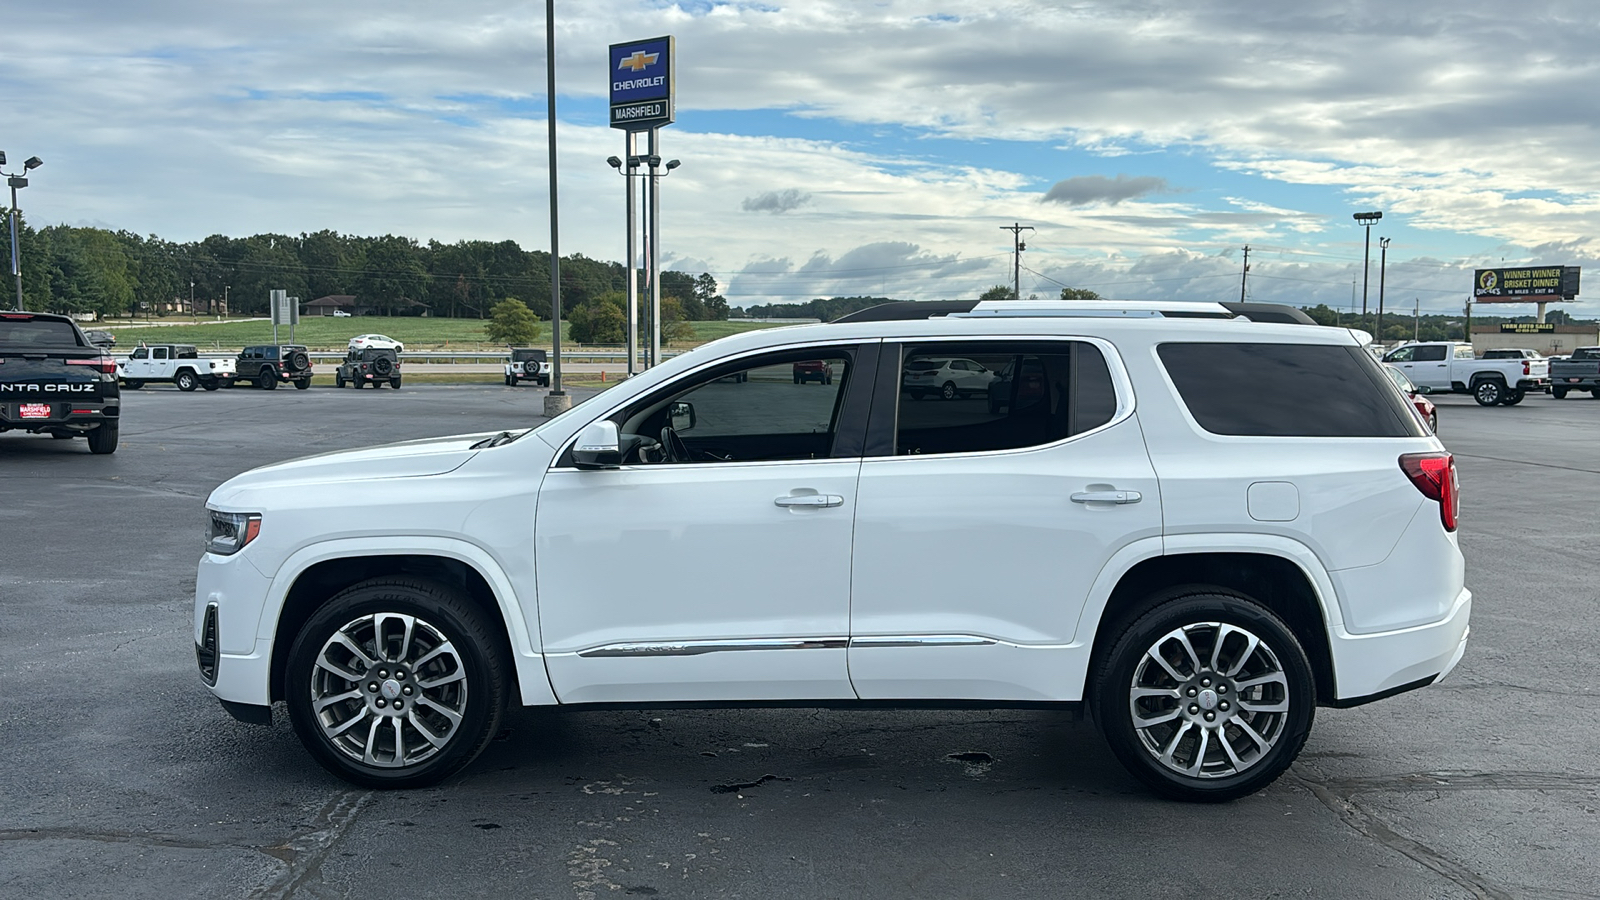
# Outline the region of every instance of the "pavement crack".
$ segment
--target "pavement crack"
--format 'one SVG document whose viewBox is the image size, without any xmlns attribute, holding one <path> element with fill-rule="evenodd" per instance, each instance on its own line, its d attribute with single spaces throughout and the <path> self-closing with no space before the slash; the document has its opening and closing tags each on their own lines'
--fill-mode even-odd
<svg viewBox="0 0 1600 900">
<path fill-rule="evenodd" d="M 1512 900 L 1514 894 L 1444 854 L 1398 831 L 1358 804 L 1353 796 L 1362 791 L 1389 790 L 1440 790 L 1448 788 L 1448 778 L 1438 773 L 1420 773 L 1373 778 L 1337 779 L 1319 783 L 1298 773 L 1291 773 L 1289 777 L 1310 792 L 1352 830 L 1391 849 L 1463 888 L 1481 900 Z M 1494 777 L 1486 773 L 1458 776 L 1458 780 L 1473 784 L 1475 779 Z"/>
<path fill-rule="evenodd" d="M 288 864 L 286 870 L 276 879 L 249 895 L 254 900 L 277 900 L 293 896 L 304 883 L 319 872 L 324 861 L 361 810 L 373 796 L 373 791 L 345 791 L 334 796 L 320 809 L 309 827 L 297 833 L 277 846 L 255 848 Z"/>
<path fill-rule="evenodd" d="M 79 840 L 106 843 L 117 843 L 151 847 L 210 850 L 219 849 L 256 849 L 248 846 L 227 842 L 198 840 L 178 837 L 170 834 L 112 830 L 90 830 L 66 827 L 43 827 L 39 828 L 17 828 L 0 830 L 0 841 L 11 842 L 34 841 Z"/>
<path fill-rule="evenodd" d="M 770 781 L 791 781 L 791 778 L 769 774 L 765 774 L 755 780 L 747 782 L 737 782 L 715 785 L 710 788 L 711 792 L 720 794 L 737 793 L 758 787 Z"/>
</svg>

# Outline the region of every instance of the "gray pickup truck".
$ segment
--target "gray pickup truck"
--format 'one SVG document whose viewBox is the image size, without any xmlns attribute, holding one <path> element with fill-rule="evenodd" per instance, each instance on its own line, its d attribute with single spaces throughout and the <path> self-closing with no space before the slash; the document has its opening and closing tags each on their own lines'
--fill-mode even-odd
<svg viewBox="0 0 1600 900">
<path fill-rule="evenodd" d="M 1567 359 L 1551 359 L 1550 364 L 1551 391 L 1555 399 L 1563 399 L 1569 391 L 1588 390 L 1596 399 L 1600 399 L 1600 347 L 1577 348 Z"/>
</svg>

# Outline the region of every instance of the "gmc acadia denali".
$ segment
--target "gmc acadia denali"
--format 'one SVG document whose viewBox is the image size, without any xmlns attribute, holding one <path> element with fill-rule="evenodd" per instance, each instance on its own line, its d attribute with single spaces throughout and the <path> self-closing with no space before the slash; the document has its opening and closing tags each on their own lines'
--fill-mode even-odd
<svg viewBox="0 0 1600 900">
<path fill-rule="evenodd" d="M 1125 767 L 1165 797 L 1217 802 L 1255 792 L 1287 770 L 1307 739 L 1316 706 L 1354 706 L 1440 681 L 1464 654 L 1471 602 L 1456 534 L 1459 497 L 1454 461 L 1349 330 L 1249 321 L 1214 303 L 1000 302 L 875 310 L 870 318 L 742 333 L 684 353 L 532 429 L 425 440 L 283 462 L 235 476 L 209 496 L 210 539 L 198 569 L 193 628 L 201 676 L 236 718 L 266 723 L 281 700 L 303 744 L 322 765 L 355 784 L 396 788 L 434 783 L 467 765 L 496 733 L 507 705 L 865 705 L 1086 708 Z M 1030 376 L 940 402 L 911 401 L 904 374 L 951 358 Z M 795 384 L 795 364 L 821 361 L 832 383 Z"/>
</svg>

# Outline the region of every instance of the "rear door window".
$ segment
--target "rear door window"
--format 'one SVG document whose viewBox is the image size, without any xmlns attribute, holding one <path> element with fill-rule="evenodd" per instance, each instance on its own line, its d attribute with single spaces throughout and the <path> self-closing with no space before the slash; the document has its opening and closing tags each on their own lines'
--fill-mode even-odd
<svg viewBox="0 0 1600 900">
<path fill-rule="evenodd" d="M 1168 343 L 1158 346 L 1158 354 L 1185 405 L 1203 430 L 1219 435 L 1341 437 L 1420 437 L 1426 434 L 1401 395 L 1391 388 L 1379 366 L 1363 349 L 1345 346 L 1249 343 Z"/>
<path fill-rule="evenodd" d="M 1438 361 L 1446 359 L 1446 352 L 1447 348 L 1443 345 L 1417 346 L 1414 358 L 1417 361 Z"/>
<path fill-rule="evenodd" d="M 907 345 L 903 351 L 893 445 L 895 455 L 978 452 L 1024 448 L 1052 443 L 1108 423 L 1117 411 L 1116 393 L 1106 361 L 1097 346 L 1079 341 Z"/>
</svg>

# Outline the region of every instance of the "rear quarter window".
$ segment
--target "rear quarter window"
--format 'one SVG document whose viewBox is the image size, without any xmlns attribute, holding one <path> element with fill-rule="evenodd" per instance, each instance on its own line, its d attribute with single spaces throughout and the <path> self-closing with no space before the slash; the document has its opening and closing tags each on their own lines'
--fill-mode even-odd
<svg viewBox="0 0 1600 900">
<path fill-rule="evenodd" d="M 1158 354 L 1185 405 L 1203 430 L 1220 435 L 1322 437 L 1425 437 L 1421 423 L 1375 362 L 1360 348 L 1324 345 L 1245 343 L 1169 343 L 1158 346 Z"/>
</svg>

